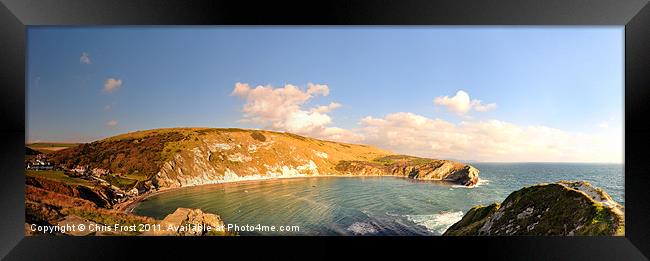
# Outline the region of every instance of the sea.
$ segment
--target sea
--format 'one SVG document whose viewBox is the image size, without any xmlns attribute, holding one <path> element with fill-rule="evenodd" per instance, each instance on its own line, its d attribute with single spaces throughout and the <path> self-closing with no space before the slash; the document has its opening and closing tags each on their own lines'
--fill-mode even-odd
<svg viewBox="0 0 650 261">
<path fill-rule="evenodd" d="M 583 180 L 603 189 L 616 201 L 624 206 L 624 168 L 621 164 L 561 163 L 472 163 L 480 172 L 480 183 L 472 188 L 440 182 L 423 181 L 394 177 L 312 177 L 239 182 L 182 188 L 153 196 L 140 203 L 133 211 L 137 214 L 162 219 L 179 207 L 199 208 L 206 212 L 218 214 L 226 224 L 254 227 L 245 231 L 238 231 L 239 235 L 334 235 L 381 236 L 439 235 L 456 222 L 473 206 L 501 202 L 512 192 L 527 186 L 564 180 L 576 181 Z"/>
</svg>

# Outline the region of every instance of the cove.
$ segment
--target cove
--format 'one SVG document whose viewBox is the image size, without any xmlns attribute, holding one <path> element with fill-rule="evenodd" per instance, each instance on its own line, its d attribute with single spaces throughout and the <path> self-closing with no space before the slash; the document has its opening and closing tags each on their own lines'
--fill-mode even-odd
<svg viewBox="0 0 650 261">
<path fill-rule="evenodd" d="M 218 214 L 226 223 L 241 226 L 298 226 L 300 231 L 243 231 L 240 235 L 440 235 L 450 226 L 461 218 L 465 212 L 475 205 L 502 201 L 511 192 L 524 186 L 566 179 L 585 179 L 598 186 L 605 186 L 615 200 L 624 204 L 622 164 L 535 164 L 531 163 L 501 164 L 480 163 L 475 165 L 481 170 L 482 183 L 473 189 L 436 182 L 426 182 L 394 177 L 315 177 L 252 181 L 182 188 L 153 196 L 140 203 L 133 211 L 137 214 L 161 219 L 179 207 L 199 208 L 206 212 Z"/>
</svg>

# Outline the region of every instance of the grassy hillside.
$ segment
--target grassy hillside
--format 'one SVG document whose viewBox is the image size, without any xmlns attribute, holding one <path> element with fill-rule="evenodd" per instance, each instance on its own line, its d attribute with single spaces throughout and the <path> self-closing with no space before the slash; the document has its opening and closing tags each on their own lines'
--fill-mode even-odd
<svg viewBox="0 0 650 261">
<path fill-rule="evenodd" d="M 526 187 L 511 193 L 503 202 L 492 204 L 488 206 L 476 206 L 469 210 L 462 219 L 450 227 L 443 235 L 458 236 L 470 236 L 474 235 L 501 236 L 507 235 L 564 236 L 611 235 L 624 236 L 625 230 L 625 222 L 624 207 L 616 202 L 604 190 L 594 187 L 587 181 L 560 181 L 555 183 L 547 183 Z"/>
<path fill-rule="evenodd" d="M 73 147 L 79 145 L 79 143 L 73 143 L 45 142 L 41 142 L 39 143 L 34 143 L 28 144 L 28 147 L 37 148 L 59 148 L 63 147 L 64 148 Z"/>
<path fill-rule="evenodd" d="M 43 178 L 59 182 L 66 184 L 78 185 L 90 187 L 95 186 L 92 182 L 85 180 L 68 176 L 64 174 L 64 171 L 41 170 L 37 171 L 33 170 L 26 170 L 26 176 L 28 177 Z"/>
<path fill-rule="evenodd" d="M 333 172 L 337 162 L 341 160 L 370 160 L 391 154 L 389 152 L 368 146 L 341 143 L 319 140 L 288 133 L 257 130 L 197 128 L 169 128 L 132 132 L 50 153 L 52 161 L 59 166 L 70 168 L 80 165 L 87 165 L 91 168 L 99 168 L 108 169 L 122 180 L 110 178 L 121 184 L 132 183 L 151 179 L 162 168 L 163 164 L 172 160 L 176 157 L 183 157 L 187 159 L 196 158 L 199 154 L 207 159 L 205 163 L 210 166 L 192 166 L 200 163 L 195 160 L 186 160 L 184 164 L 188 167 L 208 167 L 223 174 L 228 169 L 240 175 L 264 173 L 273 169 L 290 165 L 294 167 L 308 164 L 310 160 L 318 166 L 321 173 Z"/>
<path fill-rule="evenodd" d="M 110 170 L 111 174 L 101 178 L 124 190 L 128 190 L 135 187 L 142 191 L 153 188 L 189 186 L 214 183 L 265 178 L 326 175 L 389 175 L 428 180 L 446 180 L 470 186 L 477 182 L 478 170 L 468 165 L 456 162 L 399 155 L 367 145 L 352 144 L 328 141 L 305 137 L 289 133 L 263 130 L 251 130 L 231 128 L 170 128 L 140 131 L 124 134 L 50 153 L 52 161 L 58 166 L 70 168 L 80 165 Z"/>
<path fill-rule="evenodd" d="M 54 151 L 57 151 L 77 146 L 80 143 L 67 143 L 47 142 L 41 142 L 37 143 L 34 143 L 28 144 L 25 146 L 32 150 L 37 151 L 41 153 L 46 153 Z"/>
</svg>

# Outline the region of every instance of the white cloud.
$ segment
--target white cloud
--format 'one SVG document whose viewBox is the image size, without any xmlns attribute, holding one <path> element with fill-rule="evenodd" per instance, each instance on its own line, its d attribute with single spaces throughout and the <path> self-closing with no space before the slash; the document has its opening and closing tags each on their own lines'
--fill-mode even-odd
<svg viewBox="0 0 650 261">
<path fill-rule="evenodd" d="M 329 112 L 337 108 L 341 107 L 341 104 L 335 102 L 331 102 L 329 105 L 323 106 L 318 106 L 311 109 L 312 112 L 325 113 Z"/>
<path fill-rule="evenodd" d="M 231 95 L 244 96 L 248 95 L 248 92 L 249 94 L 251 88 L 250 87 L 248 84 L 237 82 L 235 85 L 235 87 L 232 92 Z"/>
<path fill-rule="evenodd" d="M 468 122 L 463 122 L 455 124 L 439 119 L 432 119 L 411 113 L 401 112 L 387 115 L 383 118 L 367 117 L 361 120 L 361 133 L 364 137 L 363 142 L 400 153 L 437 158 L 469 159 L 482 161 L 579 162 L 622 162 L 622 134 L 613 133 L 603 134 L 590 134 L 570 132 L 544 126 L 521 126 L 511 123 L 495 120 Z"/>
<path fill-rule="evenodd" d="M 477 99 L 471 100 L 469 94 L 462 90 L 458 90 L 454 97 L 444 96 L 437 97 L 433 100 L 434 104 L 444 106 L 450 111 L 461 115 L 466 113 L 473 109 L 473 110 L 477 111 L 482 112 L 488 111 L 496 108 L 496 103 L 482 104 L 482 101 Z"/>
<path fill-rule="evenodd" d="M 609 128 L 609 123 L 606 121 L 599 123 L 598 126 L 599 127 L 603 129 L 605 129 Z"/>
<path fill-rule="evenodd" d="M 83 52 L 80 57 L 80 63 L 83 64 L 91 64 L 91 62 L 90 55 L 88 53 L 84 52 Z"/>
<path fill-rule="evenodd" d="M 275 88 L 271 86 L 258 86 L 251 88 L 247 83 L 236 83 L 231 95 L 235 95 L 247 100 L 243 107 L 244 117 L 239 122 L 260 124 L 268 128 L 290 132 L 319 138 L 330 139 L 333 137 L 340 138 L 351 138 L 355 136 L 342 129 L 327 126 L 333 121 L 328 113 L 342 105 L 333 101 L 328 105 L 312 107 L 313 108 L 303 108 L 306 103 L 317 95 L 327 96 L 330 88 L 326 85 L 314 84 L 308 84 L 308 89 L 304 91 L 295 85 L 287 84 L 282 87 Z"/>
<path fill-rule="evenodd" d="M 321 94 L 324 96 L 328 96 L 329 94 L 329 87 L 326 85 L 315 84 L 309 83 L 307 93 L 310 94 Z"/>
<path fill-rule="evenodd" d="M 471 107 L 476 111 L 480 112 L 484 112 L 495 109 L 496 107 L 496 103 L 492 103 L 483 105 L 480 100 L 473 100 L 471 103 Z"/>
<path fill-rule="evenodd" d="M 357 128 L 349 129 L 331 126 L 332 120 L 328 113 L 342 105 L 335 102 L 325 105 L 306 108 L 305 104 L 316 96 L 330 94 L 327 85 L 313 85 L 305 91 L 293 85 L 288 84 L 278 88 L 267 86 L 258 86 L 252 89 L 248 84 L 237 83 L 232 93 L 245 99 L 243 110 L 244 116 L 239 122 L 259 124 L 266 128 L 290 132 L 322 139 L 371 145 L 398 153 L 426 157 L 489 161 L 515 162 L 519 161 L 536 162 L 622 162 L 622 132 L 610 128 L 606 131 L 587 133 L 571 132 L 545 126 L 524 126 L 498 120 L 451 122 L 441 119 L 434 119 L 408 112 L 391 113 L 379 118 L 369 116 L 361 119 Z M 439 98 L 459 113 L 471 110 L 482 111 L 492 109 L 497 105 L 483 104 L 477 100 L 471 101 L 465 92 L 459 92 L 453 97 Z"/>
<path fill-rule="evenodd" d="M 111 93 L 115 91 L 121 87 L 122 85 L 122 81 L 123 80 L 119 79 L 110 78 L 106 80 L 104 86 L 104 92 L 109 93 Z"/>
<path fill-rule="evenodd" d="M 118 125 L 118 121 L 114 120 L 111 120 L 109 121 L 105 124 L 109 127 L 114 127 Z"/>
</svg>

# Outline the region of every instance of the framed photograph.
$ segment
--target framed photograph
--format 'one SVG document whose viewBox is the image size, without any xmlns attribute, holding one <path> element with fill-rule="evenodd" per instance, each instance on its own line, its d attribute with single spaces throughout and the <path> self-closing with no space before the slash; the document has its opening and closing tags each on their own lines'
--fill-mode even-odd
<svg viewBox="0 0 650 261">
<path fill-rule="evenodd" d="M 464 1 L 444 2 L 414 1 L 283 3 L 248 4 L 229 2 L 140 1 L 36 2 L 4 1 L 1 9 L 3 102 L 3 186 L 2 255 L 10 260 L 99 258 L 114 259 L 153 248 L 169 259 L 168 249 L 194 249 L 208 253 L 237 252 L 241 255 L 300 256 L 323 252 L 321 246 L 384 257 L 381 246 L 502 259 L 647 260 L 649 250 L 646 153 L 650 128 L 644 114 L 649 105 L 648 75 L 650 10 L 646 1 L 594 1 Z"/>
</svg>

